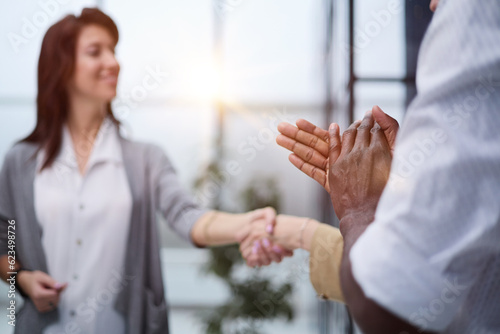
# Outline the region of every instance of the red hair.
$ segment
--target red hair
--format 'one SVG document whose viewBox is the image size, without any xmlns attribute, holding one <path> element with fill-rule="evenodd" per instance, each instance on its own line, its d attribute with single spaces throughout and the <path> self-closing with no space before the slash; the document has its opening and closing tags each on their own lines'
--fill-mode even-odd
<svg viewBox="0 0 500 334">
<path fill-rule="evenodd" d="M 119 39 L 118 29 L 112 19 L 97 8 L 84 8 L 80 16 L 68 15 L 50 27 L 43 38 L 38 65 L 37 121 L 35 128 L 32 133 L 21 141 L 39 144 L 39 149 L 44 148 L 46 153 L 41 169 L 48 167 L 52 164 L 60 150 L 62 138 L 62 129 L 68 115 L 69 101 L 67 86 L 74 73 L 76 58 L 76 48 L 78 37 L 83 27 L 92 24 L 96 24 L 105 28 L 112 36 L 116 45 Z M 106 107 L 107 113 L 116 125 L 120 125 L 119 121 L 113 115 L 110 102 Z"/>
</svg>

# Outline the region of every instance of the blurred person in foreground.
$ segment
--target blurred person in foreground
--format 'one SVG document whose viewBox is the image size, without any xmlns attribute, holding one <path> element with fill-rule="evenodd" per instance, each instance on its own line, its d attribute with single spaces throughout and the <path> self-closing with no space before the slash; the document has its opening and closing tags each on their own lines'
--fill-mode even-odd
<svg viewBox="0 0 500 334">
<path fill-rule="evenodd" d="M 303 244 L 309 244 L 311 249 L 311 277 L 320 281 L 322 287 L 330 291 L 341 288 L 341 296 L 364 333 L 500 333 L 500 138 L 500 3 L 496 0 L 473 1 L 463 0 L 431 1 L 431 8 L 436 12 L 422 44 L 417 69 L 417 96 L 409 108 L 392 153 L 392 147 L 384 121 L 392 122 L 376 106 L 361 121 L 354 122 L 341 136 L 339 126 L 333 123 L 327 132 L 303 120 L 298 121 L 297 128 L 289 124 L 281 124 L 279 128 L 283 135 L 277 138 L 278 143 L 293 152 L 289 160 L 301 170 L 324 186 L 330 194 L 335 211 L 340 221 L 340 238 L 336 229 L 313 224 L 309 233 L 303 235 Z M 301 232 L 293 225 L 281 224 L 279 215 L 273 237 L 277 240 L 291 240 Z M 284 246 L 294 249 L 297 244 L 284 242 Z"/>
<path fill-rule="evenodd" d="M 84 9 L 80 16 L 69 15 L 49 28 L 43 40 L 38 67 L 37 124 L 30 135 L 14 145 L 7 154 L 0 175 L 0 273 L 4 280 L 14 277 L 18 291 L 25 297 L 25 303 L 17 314 L 15 333 L 168 333 L 167 307 L 164 295 L 156 221 L 158 210 L 177 234 L 198 247 L 227 244 L 242 241 L 254 245 L 246 261 L 253 266 L 268 264 L 293 254 L 277 245 L 268 244 L 272 252 L 267 253 L 256 246 L 257 240 L 269 235 L 275 220 L 275 211 L 269 208 L 242 214 L 231 214 L 199 208 L 181 186 L 170 161 L 160 148 L 154 145 L 130 141 L 119 134 L 119 123 L 112 113 L 111 102 L 115 96 L 120 67 L 114 53 L 119 31 L 112 19 L 97 9 Z M 15 246 L 11 239 L 15 233 Z M 16 271 L 17 275 L 6 274 Z"/>
</svg>

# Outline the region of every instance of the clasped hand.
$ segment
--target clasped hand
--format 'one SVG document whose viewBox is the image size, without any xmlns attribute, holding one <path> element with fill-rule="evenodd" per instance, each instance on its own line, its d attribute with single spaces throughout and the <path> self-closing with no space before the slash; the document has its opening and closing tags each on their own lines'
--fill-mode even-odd
<svg viewBox="0 0 500 334">
<path fill-rule="evenodd" d="M 361 121 L 354 122 L 341 136 L 339 126 L 333 122 L 328 131 L 324 130 L 305 120 L 297 120 L 297 126 L 282 122 L 277 129 L 282 133 L 277 138 L 277 143 L 291 151 L 290 162 L 303 172 L 321 184 L 330 195 L 334 209 L 341 223 L 342 232 L 342 218 L 348 215 L 361 213 L 373 215 L 383 190 L 388 180 L 396 136 L 399 126 L 396 120 L 384 113 L 379 107 L 375 106 Z M 305 218 L 276 215 L 273 209 L 267 208 L 253 212 L 251 225 L 240 233 L 240 250 L 248 265 L 253 266 L 267 265 L 273 262 L 280 262 L 284 256 L 291 256 L 294 249 L 301 247 L 299 242 L 301 227 Z"/>
<path fill-rule="evenodd" d="M 272 237 L 276 223 L 276 213 L 273 208 L 267 207 L 267 208 L 256 210 L 248 213 L 249 217 L 249 223 L 237 234 L 237 239 L 240 244 L 240 251 L 248 266 L 253 267 L 268 265 L 272 262 L 280 263 L 284 256 L 293 256 L 293 250 L 288 249 L 274 242 Z"/>
<path fill-rule="evenodd" d="M 375 106 L 367 113 L 362 121 L 356 121 L 343 133 L 341 139 L 339 126 L 333 122 L 328 131 L 324 130 L 305 120 L 297 120 L 297 127 L 288 123 L 279 123 L 278 130 L 282 133 L 277 138 L 277 143 L 293 153 L 288 157 L 292 164 L 322 185 L 330 195 L 334 209 L 340 220 L 348 213 L 359 211 L 374 210 L 388 179 L 396 137 L 399 127 L 397 121 L 382 111 L 379 107 Z"/>
</svg>

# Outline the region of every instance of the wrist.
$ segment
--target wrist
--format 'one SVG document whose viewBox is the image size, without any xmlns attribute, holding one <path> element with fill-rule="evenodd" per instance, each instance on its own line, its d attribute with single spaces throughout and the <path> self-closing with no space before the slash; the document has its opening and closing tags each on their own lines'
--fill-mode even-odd
<svg viewBox="0 0 500 334">
<path fill-rule="evenodd" d="M 214 210 L 207 213 L 203 221 L 200 225 L 199 234 L 199 240 L 198 244 L 203 247 L 233 244 L 241 241 L 240 238 L 241 231 L 249 228 L 251 221 L 251 217 L 247 214 L 232 214 Z"/>
<path fill-rule="evenodd" d="M 374 216 L 378 203 L 379 198 L 377 198 L 373 197 L 368 197 L 362 200 L 363 201 L 358 200 L 354 200 L 348 205 L 350 206 L 345 206 L 341 205 L 332 199 L 332 203 L 336 213 L 340 222 L 344 217 L 352 216 L 350 217 L 355 217 L 368 215 Z"/>
<path fill-rule="evenodd" d="M 315 231 L 320 223 L 313 219 L 302 217 L 297 217 L 285 215 L 278 215 L 277 222 L 273 235 L 277 243 L 288 249 L 292 250 L 302 248 L 308 250 L 310 249 L 311 241 Z"/>
<path fill-rule="evenodd" d="M 341 233 L 344 238 L 354 233 L 357 235 L 359 234 L 359 230 L 363 230 L 374 221 L 374 212 L 364 210 L 357 210 L 346 213 L 340 220 L 339 223 L 339 228 Z"/>
<path fill-rule="evenodd" d="M 238 219 L 237 220 L 237 224 L 236 222 L 237 229 L 241 229 L 252 225 L 253 221 L 255 220 L 255 216 L 253 211 L 249 211 L 251 212 L 241 213 L 243 214 L 237 214 Z"/>
<path fill-rule="evenodd" d="M 300 248 L 304 249 L 305 250 L 310 251 L 313 237 L 320 223 L 317 221 L 313 219 L 309 219 L 306 226 L 305 227 L 301 233 L 301 243 Z"/>
<path fill-rule="evenodd" d="M 300 228 L 303 223 L 305 218 L 301 218 L 287 215 L 279 214 L 276 219 L 276 224 L 273 231 L 272 236 L 275 242 L 285 248 L 292 250 L 300 248 Z"/>
<path fill-rule="evenodd" d="M 247 238 L 249 234 L 252 229 L 252 217 L 247 213 L 241 214 L 234 214 L 234 222 L 229 229 L 230 239 L 231 239 L 230 243 L 241 243 Z"/>
<path fill-rule="evenodd" d="M 28 270 L 24 269 L 20 269 L 17 271 L 16 278 L 16 286 L 21 293 L 22 294 L 29 295 L 29 284 L 27 284 L 27 282 L 32 274 L 32 272 Z"/>
</svg>

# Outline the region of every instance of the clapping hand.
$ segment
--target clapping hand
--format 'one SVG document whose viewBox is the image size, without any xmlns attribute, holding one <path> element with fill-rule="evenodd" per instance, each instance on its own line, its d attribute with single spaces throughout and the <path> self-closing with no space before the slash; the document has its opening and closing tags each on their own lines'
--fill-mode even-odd
<svg viewBox="0 0 500 334">
<path fill-rule="evenodd" d="M 367 112 L 363 120 L 353 123 L 342 135 L 341 139 L 338 125 L 333 123 L 330 127 L 329 174 L 330 195 L 334 209 L 340 221 L 342 233 L 342 219 L 349 215 L 357 215 L 361 214 L 368 215 L 372 218 L 383 190 L 388 180 L 392 161 L 391 149 L 382 129 L 374 120 L 372 112 Z"/>
<path fill-rule="evenodd" d="M 288 123 L 279 123 L 278 130 L 282 133 L 277 138 L 277 143 L 293 152 L 288 158 L 292 164 L 319 183 L 330 193 L 334 207 L 340 214 L 344 213 L 343 199 L 352 186 L 355 191 L 349 191 L 355 196 L 359 195 L 356 191 L 362 193 L 366 183 L 357 187 L 352 183 L 338 181 L 342 173 L 353 173 L 352 162 L 360 163 L 355 158 L 356 152 L 369 152 L 369 158 L 373 158 L 373 145 L 378 149 L 377 154 L 385 150 L 387 156 L 378 163 L 364 164 L 368 169 L 363 171 L 369 173 L 369 166 L 384 172 L 376 173 L 379 181 L 376 186 L 377 202 L 381 192 L 380 184 L 386 185 L 391 160 L 399 125 L 396 120 L 383 112 L 379 107 L 375 106 L 364 122 L 358 121 L 352 124 L 343 136 L 341 142 L 338 125 L 333 125 L 336 132 L 333 136 L 327 131 L 303 119 L 298 120 L 295 127 Z M 240 252 L 250 267 L 268 265 L 272 262 L 281 262 L 284 257 L 293 255 L 293 249 L 300 248 L 300 233 L 304 218 L 288 216 L 281 216 L 278 232 L 274 235 L 277 220 L 276 213 L 271 207 L 250 212 L 249 223 L 239 234 Z M 369 133 L 376 133 L 371 146 L 366 134 L 367 128 Z M 352 135 L 362 125 L 359 138 Z M 386 147 L 382 147 L 382 142 L 387 143 Z M 347 140 L 344 146 L 344 139 Z"/>
<path fill-rule="evenodd" d="M 330 193 L 329 175 L 329 159 L 336 159 L 340 154 L 341 146 L 333 147 L 335 151 L 333 155 L 329 155 L 329 132 L 303 119 L 299 119 L 296 123 L 297 126 L 284 122 L 279 124 L 278 129 L 280 133 L 276 140 L 279 145 L 291 151 L 289 158 L 290 162 L 300 170 L 315 180 L 324 187 L 326 191 Z M 371 111 L 375 122 L 379 125 L 385 136 L 392 154 L 394 149 L 396 137 L 399 127 L 399 125 L 397 121 L 382 111 L 378 106 L 374 106 Z M 359 125 L 361 120 L 354 123 Z"/>
</svg>

